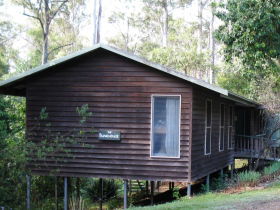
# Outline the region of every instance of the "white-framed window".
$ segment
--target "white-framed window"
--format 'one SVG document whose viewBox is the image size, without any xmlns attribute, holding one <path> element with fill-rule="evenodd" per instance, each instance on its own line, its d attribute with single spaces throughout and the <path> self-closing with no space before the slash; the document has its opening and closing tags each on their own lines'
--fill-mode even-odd
<svg viewBox="0 0 280 210">
<path fill-rule="evenodd" d="M 205 147 L 204 154 L 207 155 L 211 154 L 211 143 L 212 125 L 212 100 L 208 99 L 207 98 L 205 105 Z"/>
<path fill-rule="evenodd" d="M 176 158 L 180 158 L 180 132 L 181 110 L 181 95 L 152 95 L 151 125 L 151 157 L 159 157 Z"/>
<path fill-rule="evenodd" d="M 234 118 L 233 113 L 233 106 L 230 106 L 229 109 L 229 117 L 228 132 L 228 149 L 233 149 L 233 116 Z"/>
<path fill-rule="evenodd" d="M 219 135 L 219 151 L 224 151 L 224 147 L 225 133 L 225 104 L 221 103 L 220 106 L 220 120 Z"/>
</svg>

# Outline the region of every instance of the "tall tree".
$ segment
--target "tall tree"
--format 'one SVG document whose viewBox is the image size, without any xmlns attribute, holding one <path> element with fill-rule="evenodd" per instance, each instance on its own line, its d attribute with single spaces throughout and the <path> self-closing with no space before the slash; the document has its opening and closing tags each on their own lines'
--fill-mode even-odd
<svg viewBox="0 0 280 210">
<path fill-rule="evenodd" d="M 210 0 L 198 0 L 198 41 L 199 39 L 198 46 L 198 52 L 201 53 L 202 53 L 203 47 L 203 24 L 204 26 L 203 19 L 203 11 L 205 7 L 209 1 Z"/>
<path fill-rule="evenodd" d="M 216 3 L 215 0 L 213 0 L 211 4 L 211 16 L 209 34 L 209 39 L 210 57 L 211 63 L 209 75 L 209 81 L 211 84 L 215 83 L 215 74 L 216 50 L 216 46 L 214 34 L 214 30 L 215 14 Z"/>
<path fill-rule="evenodd" d="M 152 1 L 146 0 L 142 0 L 145 4 L 144 12 L 145 10 L 146 12 L 146 18 L 144 19 L 148 19 L 156 21 L 159 26 L 161 34 L 161 45 L 165 47 L 168 45 L 169 22 L 172 20 L 172 14 L 173 10 L 180 7 L 184 7 L 188 5 L 193 1 L 191 0 L 156 0 Z"/>
<path fill-rule="evenodd" d="M 197 52 L 198 39 L 194 35 L 197 29 L 194 24 L 189 24 L 183 19 L 177 18 L 173 18 L 173 14 L 178 11 L 187 6 L 192 1 L 163 1 L 159 0 L 155 1 L 151 1 L 143 0 L 143 6 L 140 13 L 132 14 L 127 15 L 128 8 L 114 15 L 112 23 L 128 23 L 129 27 L 125 28 L 119 36 L 109 40 L 109 42 L 121 48 L 135 52 L 153 61 L 176 69 L 190 75 L 206 80 L 208 79 L 206 70 L 210 68 L 208 53 L 207 51 L 199 53 Z M 166 7 L 168 11 L 167 22 L 163 20 L 167 17 L 164 14 Z M 164 40 L 168 41 L 165 46 Z"/>
<path fill-rule="evenodd" d="M 49 53 L 49 40 L 50 28 L 53 21 L 55 17 L 61 13 L 65 8 L 68 1 L 69 0 L 54 1 L 56 0 L 42 0 L 38 1 L 26 0 L 13 0 L 16 4 L 22 6 L 24 9 L 24 15 L 25 15 L 32 18 L 40 24 L 41 30 L 43 43 L 42 48 L 42 64 L 46 63 L 48 61 Z"/>
<path fill-rule="evenodd" d="M 146 34 L 142 34 L 140 31 L 140 28 L 143 27 L 143 23 L 140 12 L 137 10 L 136 5 L 129 0 L 118 0 L 119 5 L 120 6 L 116 8 L 113 13 L 109 18 L 109 23 L 112 25 L 110 26 L 115 28 L 117 33 L 115 36 L 108 38 L 108 42 L 113 45 L 122 49 L 136 53 L 138 48 L 146 39 Z"/>
<path fill-rule="evenodd" d="M 170 38 L 169 43 L 167 47 L 165 47 L 154 45 L 150 48 L 150 43 L 144 44 L 141 50 L 141 54 L 146 57 L 150 60 L 175 69 L 189 75 L 205 80 L 207 80 L 207 72 L 206 70 L 210 67 L 208 54 L 203 52 L 198 54 L 197 49 L 198 38 L 194 36 L 196 29 L 195 25 L 188 26 L 183 19 L 179 19 L 171 21 L 169 25 L 170 29 L 170 33 L 169 34 Z"/>
<path fill-rule="evenodd" d="M 13 55 L 14 55 L 16 50 L 13 48 L 13 44 L 20 33 L 20 29 L 17 24 L 10 21 L 6 14 L 0 12 L 0 76 L 1 78 L 4 74 L 8 73 L 10 65 L 13 59 Z M 3 11 L 1 7 L 2 7 L 1 1 L 0 3 L 0 11 Z"/>
<path fill-rule="evenodd" d="M 228 0 L 226 4 L 222 4 L 221 9 L 217 12 L 217 16 L 223 21 L 223 23 L 216 32 L 216 37 L 225 45 L 224 50 L 224 56 L 228 64 L 232 66 L 237 63 L 241 66 L 236 71 L 232 71 L 229 69 L 225 75 L 230 74 L 232 78 L 235 75 L 241 75 L 246 85 L 239 87 L 239 89 L 246 87 L 250 90 L 248 92 L 252 98 L 262 100 L 262 93 L 264 89 L 271 92 L 276 98 L 280 88 L 280 22 L 279 18 L 280 14 L 280 2 L 277 0 L 262 1 L 264 0 Z M 270 86 L 266 84 L 270 82 Z M 228 79 L 228 84 L 230 83 Z"/>
<path fill-rule="evenodd" d="M 8 66 L 7 49 L 7 45 L 9 41 L 9 34 L 11 33 L 11 29 L 12 27 L 11 23 L 10 23 L 6 21 L 0 21 L 0 77 L 5 74 L 8 73 L 8 69 L 9 65 Z"/>
<path fill-rule="evenodd" d="M 280 22 L 279 18 L 280 14 L 280 2 L 277 0 L 262 1 L 264 0 L 228 0 L 227 4 L 222 5 L 222 9 L 216 15 L 224 22 L 217 31 L 217 38 L 225 44 L 224 54 L 227 61 L 230 61 L 236 58 L 240 59 L 249 72 L 253 73 L 260 73 L 259 75 L 263 74 L 267 69 L 269 72 L 274 64 L 279 65 L 280 61 Z"/>
</svg>

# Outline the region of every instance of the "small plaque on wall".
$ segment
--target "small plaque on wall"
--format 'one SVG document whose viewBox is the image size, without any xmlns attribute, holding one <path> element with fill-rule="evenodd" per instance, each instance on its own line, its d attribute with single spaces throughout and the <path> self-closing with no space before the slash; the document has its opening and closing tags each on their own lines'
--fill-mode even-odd
<svg viewBox="0 0 280 210">
<path fill-rule="evenodd" d="M 120 139 L 120 131 L 104 130 L 100 130 L 98 135 L 98 139 L 101 140 L 117 141 L 121 140 Z"/>
</svg>

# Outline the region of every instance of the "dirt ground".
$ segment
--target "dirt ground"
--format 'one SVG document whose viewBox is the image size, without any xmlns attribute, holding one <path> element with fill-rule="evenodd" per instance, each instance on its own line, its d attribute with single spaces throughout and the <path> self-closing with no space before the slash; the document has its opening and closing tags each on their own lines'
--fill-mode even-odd
<svg viewBox="0 0 280 210">
<path fill-rule="evenodd" d="M 272 200 L 260 201 L 251 202 L 244 204 L 237 205 L 233 208 L 235 209 L 246 210 L 280 210 L 280 197 Z"/>
</svg>

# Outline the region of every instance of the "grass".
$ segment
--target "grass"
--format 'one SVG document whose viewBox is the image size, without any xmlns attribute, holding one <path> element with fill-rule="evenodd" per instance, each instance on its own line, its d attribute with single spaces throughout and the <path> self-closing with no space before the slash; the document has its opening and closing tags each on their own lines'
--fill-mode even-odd
<svg viewBox="0 0 280 210">
<path fill-rule="evenodd" d="M 180 199 L 180 200 L 165 204 L 155 206 L 151 207 L 151 206 L 147 207 L 129 208 L 132 210 L 146 210 L 150 209 L 154 210 L 181 209 L 195 209 L 193 210 L 200 209 L 243 209 L 249 205 L 254 205 L 259 202 L 265 202 L 274 200 L 279 198 L 280 190 L 280 183 L 279 181 L 272 184 L 267 188 L 258 190 L 248 191 L 241 193 L 236 194 L 214 193 L 210 193 L 193 197 L 193 198 L 189 199 L 185 197 Z"/>
</svg>

